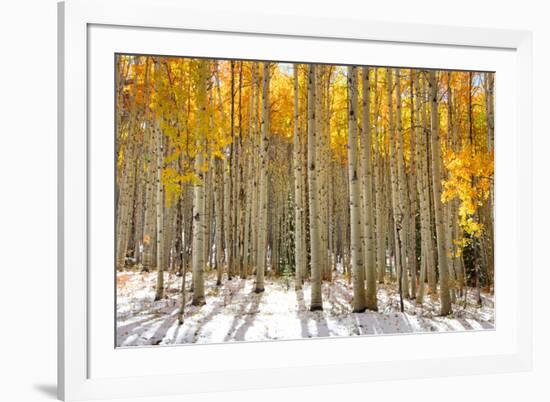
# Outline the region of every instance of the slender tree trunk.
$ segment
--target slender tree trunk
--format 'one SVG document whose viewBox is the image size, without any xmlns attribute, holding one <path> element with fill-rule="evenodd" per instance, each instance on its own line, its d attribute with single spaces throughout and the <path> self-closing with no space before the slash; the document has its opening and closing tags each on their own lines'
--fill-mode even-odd
<svg viewBox="0 0 550 402">
<path fill-rule="evenodd" d="M 425 118 L 423 120 L 425 124 L 420 125 L 420 111 L 422 110 L 424 115 L 425 107 L 422 102 L 426 98 L 421 94 L 419 80 L 419 75 L 415 75 L 414 83 L 416 95 L 416 106 L 415 113 L 417 124 L 415 131 L 416 133 L 416 150 L 415 154 L 417 171 L 416 178 L 416 188 L 420 202 L 420 219 L 421 251 L 421 272 L 418 291 L 416 297 L 417 303 L 422 304 L 424 295 L 426 275 L 428 270 L 428 266 L 434 267 L 431 233 L 429 201 L 427 197 L 428 191 L 426 164 L 427 152 Z"/>
<path fill-rule="evenodd" d="M 157 122 L 155 128 L 157 144 L 156 186 L 157 190 L 156 205 L 156 256 L 157 278 L 157 285 L 156 289 L 155 300 L 159 300 L 164 298 L 164 280 L 163 251 L 163 232 L 164 190 L 161 178 L 163 158 L 163 136 Z"/>
<path fill-rule="evenodd" d="M 203 166 L 205 161 L 205 155 L 208 151 L 207 146 L 208 115 L 207 110 L 207 90 L 209 79 L 209 63 L 205 60 L 199 60 L 197 68 L 197 105 L 199 105 L 197 127 L 197 152 L 195 158 L 195 173 L 201 182 L 194 185 L 193 206 L 193 244 L 192 248 L 193 256 L 193 297 L 192 304 L 196 306 L 205 304 L 204 279 L 205 258 L 204 247 L 207 242 L 205 238 L 206 233 L 205 210 L 205 189 L 206 179 Z"/>
<path fill-rule="evenodd" d="M 216 183 L 214 191 L 215 205 L 215 245 L 216 261 L 217 279 L 216 283 L 218 287 L 222 284 L 223 268 L 222 258 L 223 254 L 223 196 L 222 192 L 223 188 L 223 183 L 222 162 L 219 158 L 215 158 L 214 164 Z"/>
<path fill-rule="evenodd" d="M 361 207 L 358 141 L 357 128 L 358 95 L 357 82 L 357 68 L 353 66 L 349 66 L 347 70 L 348 78 L 348 169 L 350 192 L 349 204 L 350 206 L 351 252 L 351 263 L 353 278 L 353 312 L 362 312 L 366 310 L 366 303 L 364 277 L 364 267 L 361 230 Z"/>
<path fill-rule="evenodd" d="M 268 192 L 268 179 L 267 175 L 268 165 L 269 126 L 270 112 L 269 107 L 270 65 L 267 61 L 263 63 L 262 84 L 262 108 L 261 125 L 260 148 L 260 162 L 259 201 L 259 217 L 258 256 L 257 264 L 255 292 L 259 293 L 264 291 L 264 277 L 266 268 L 267 234 L 267 221 L 268 217 L 267 210 L 268 204 L 267 200 Z"/>
<path fill-rule="evenodd" d="M 426 80 L 422 80 L 422 94 L 423 104 L 421 104 L 422 132 L 421 132 L 424 154 L 422 157 L 422 165 L 423 169 L 422 176 L 422 184 L 424 199 L 423 215 L 425 222 L 426 263 L 427 275 L 430 294 L 437 294 L 437 281 L 434 242 L 432 223 L 434 220 L 432 206 L 433 202 L 432 189 L 432 183 L 430 176 L 433 169 L 431 166 L 431 157 L 432 153 L 431 146 L 431 131 L 428 120 L 427 111 L 427 106 L 430 106 L 429 95 L 426 90 Z M 429 74 L 424 71 L 423 75 Z"/>
<path fill-rule="evenodd" d="M 445 231 L 443 225 L 443 210 L 441 198 L 441 154 L 439 124 L 438 99 L 438 91 L 435 71 L 430 70 L 429 75 L 430 98 L 431 112 L 431 134 L 432 156 L 432 163 L 433 169 L 432 173 L 433 183 L 433 193 L 436 227 L 440 291 L 440 301 L 441 305 L 440 310 L 441 315 L 447 315 L 452 312 L 449 288 L 449 277 L 447 251 L 446 250 Z"/>
<path fill-rule="evenodd" d="M 366 255 L 366 304 L 367 309 L 377 311 L 376 270 L 376 256 L 374 232 L 374 205 L 372 192 L 373 186 L 372 161 L 371 155 L 372 145 L 371 123 L 370 116 L 370 92 L 369 67 L 362 67 L 362 87 L 363 91 L 362 104 L 361 154 L 363 173 L 363 185 L 362 185 L 364 204 L 364 208 L 362 216 L 366 217 L 363 228 L 364 232 Z"/>
<path fill-rule="evenodd" d="M 315 112 L 316 84 L 316 66 L 311 63 L 308 67 L 308 175 L 309 219 L 310 241 L 311 256 L 310 260 L 311 268 L 311 302 L 310 311 L 323 310 L 322 301 L 322 292 L 321 271 L 322 267 L 320 261 L 320 240 L 318 222 L 317 186 L 316 179 L 316 142 L 317 132 Z"/>
<path fill-rule="evenodd" d="M 416 216 L 417 210 L 417 192 L 416 185 L 417 179 L 416 174 L 416 147 L 415 124 L 414 89 L 414 73 L 411 68 L 410 73 L 410 133 L 409 137 L 410 141 L 410 159 L 409 157 L 410 170 L 408 183 L 409 207 L 409 228 L 410 233 L 409 240 L 409 255 L 410 253 L 409 263 L 411 276 L 410 285 L 410 298 L 416 299 L 417 287 L 417 252 L 416 254 L 417 238 L 416 228 L 417 226 Z"/>
<path fill-rule="evenodd" d="M 398 199 L 400 213 L 402 217 L 402 225 L 400 241 L 401 245 L 401 259 L 403 271 L 399 274 L 402 282 L 401 284 L 403 297 L 409 298 L 408 277 L 407 267 L 411 267 L 410 261 L 412 257 L 408 248 L 410 235 L 410 227 L 409 223 L 410 217 L 409 200 L 405 170 L 402 119 L 401 90 L 401 73 L 400 69 L 396 69 L 396 109 L 397 131 L 397 172 L 398 176 L 397 180 L 399 196 Z"/>
<path fill-rule="evenodd" d="M 395 269 L 397 276 L 401 312 L 404 312 L 403 295 L 403 263 L 404 257 L 402 254 L 402 243 L 403 213 L 401 209 L 398 182 L 398 169 L 396 165 L 397 157 L 395 147 L 395 131 L 393 115 L 392 94 L 393 90 L 392 69 L 388 68 L 386 72 L 387 100 L 388 104 L 389 134 L 390 151 L 389 156 L 390 169 L 392 217 L 393 229 L 393 234 Z"/>
<path fill-rule="evenodd" d="M 294 78 L 294 140 L 293 145 L 294 181 L 295 223 L 295 269 L 296 289 L 301 289 L 303 279 L 302 277 L 303 269 L 302 265 L 304 261 L 302 257 L 304 253 L 302 246 L 303 242 L 302 223 L 303 208 L 301 182 L 302 184 L 302 159 L 300 142 L 299 119 L 299 99 L 298 64 L 294 64 L 293 72 Z"/>
</svg>

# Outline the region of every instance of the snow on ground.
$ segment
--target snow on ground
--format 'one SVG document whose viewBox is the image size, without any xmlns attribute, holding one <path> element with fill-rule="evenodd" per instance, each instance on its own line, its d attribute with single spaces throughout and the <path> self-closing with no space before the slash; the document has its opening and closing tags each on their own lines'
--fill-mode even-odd
<svg viewBox="0 0 550 402">
<path fill-rule="evenodd" d="M 206 305 L 198 307 L 190 305 L 192 295 L 188 291 L 184 324 L 179 327 L 177 318 L 180 301 L 181 278 L 165 272 L 166 298 L 154 303 L 156 273 L 127 272 L 117 273 L 117 346 L 156 345 L 198 343 L 216 343 L 238 341 L 258 341 L 337 336 L 388 334 L 421 332 L 437 332 L 494 329 L 494 303 L 491 295 L 483 295 L 484 302 L 481 308 L 474 307 L 473 298 L 469 298 L 468 306 L 453 304 L 453 315 L 446 317 L 438 316 L 438 301 L 426 296 L 423 306 L 416 306 L 414 301 L 405 300 L 405 313 L 399 312 L 399 299 L 394 285 L 387 284 L 378 286 L 378 312 L 351 313 L 352 286 L 340 275 L 336 274 L 333 285 L 323 284 L 323 311 L 310 312 L 308 308 L 310 301 L 310 287 L 307 282 L 301 291 L 295 291 L 293 283 L 281 278 L 265 278 L 265 292 L 258 294 L 254 293 L 254 278 L 226 280 L 221 287 L 215 287 L 215 273 L 206 273 Z M 188 274 L 187 283 L 192 279 Z"/>
</svg>

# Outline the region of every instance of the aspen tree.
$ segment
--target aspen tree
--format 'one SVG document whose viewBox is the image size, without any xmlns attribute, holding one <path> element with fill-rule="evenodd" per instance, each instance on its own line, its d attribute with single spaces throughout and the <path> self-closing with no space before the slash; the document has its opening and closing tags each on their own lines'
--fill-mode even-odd
<svg viewBox="0 0 550 402">
<path fill-rule="evenodd" d="M 256 130 L 254 133 L 252 140 L 253 167 L 252 178 L 252 219 L 253 223 L 251 233 L 252 238 L 251 253 L 252 264 L 257 272 L 258 265 L 258 231 L 259 211 L 259 174 L 260 169 L 259 148 L 259 141 L 260 134 L 257 130 L 257 123 L 255 123 Z M 260 103 L 260 90 L 258 86 L 258 63 L 253 63 L 252 70 L 252 81 L 253 95 L 255 98 L 253 114 L 254 121 L 257 122 L 258 112 L 258 107 Z"/>
<path fill-rule="evenodd" d="M 302 265 L 304 261 L 302 257 L 305 252 L 302 248 L 303 241 L 302 226 L 302 218 L 303 214 L 301 181 L 303 181 L 302 176 L 302 156 L 300 142 L 299 119 L 299 99 L 298 64 L 293 64 L 294 91 L 294 132 L 293 149 L 294 153 L 293 157 L 294 171 L 294 191 L 295 213 L 295 269 L 296 289 L 300 289 L 302 285 L 302 277 L 303 269 Z"/>
<path fill-rule="evenodd" d="M 251 77 L 249 101 L 249 131 L 247 137 L 247 149 L 246 188 L 246 198 L 244 248 L 246 255 L 245 262 L 247 274 L 253 265 L 254 255 L 252 244 L 253 242 L 251 238 L 253 209 L 255 195 L 254 184 L 255 159 L 254 144 L 254 140 L 257 135 L 256 131 L 255 98 L 255 85 L 254 68 L 255 62 L 251 67 Z"/>
<path fill-rule="evenodd" d="M 402 227 L 400 240 L 402 271 L 399 272 L 401 282 L 401 291 L 404 298 L 409 298 L 408 279 L 407 267 L 411 267 L 410 260 L 412 257 L 408 248 L 410 235 L 409 231 L 410 229 L 409 223 L 410 217 L 409 198 L 405 170 L 402 119 L 401 74 L 400 69 L 396 69 L 395 73 L 396 77 L 396 109 L 397 131 L 397 172 L 398 200 L 400 213 L 402 217 Z"/>
<path fill-rule="evenodd" d="M 205 265 L 204 256 L 204 249 L 206 241 L 205 237 L 206 233 L 205 223 L 205 189 L 206 179 L 204 170 L 205 154 L 207 152 L 206 145 L 208 125 L 207 98 L 207 90 L 209 78 L 209 63 L 205 60 L 198 60 L 196 68 L 196 92 L 197 104 L 199 107 L 197 118 L 196 149 L 195 162 L 195 173 L 200 181 L 194 185 L 193 206 L 193 244 L 192 248 L 193 252 L 193 294 L 192 305 L 201 305 L 205 304 L 204 282 L 204 269 Z"/>
<path fill-rule="evenodd" d="M 455 303 L 456 297 L 456 293 L 458 281 L 455 262 L 456 262 L 455 254 L 453 245 L 454 229 L 455 221 L 456 223 L 454 204 L 455 206 L 455 200 L 448 200 L 445 205 L 445 213 L 446 247 L 448 256 L 450 284 L 450 293 L 451 301 Z M 452 109 L 452 100 L 453 94 L 451 84 L 451 72 L 447 71 L 447 125 L 445 146 L 446 145 L 447 152 L 453 149 L 453 125 L 454 125 Z M 448 172 L 445 170 L 445 180 L 448 180 Z"/>
<path fill-rule="evenodd" d="M 374 232 L 374 204 L 372 190 L 373 186 L 372 161 L 371 155 L 372 141 L 370 111 L 370 93 L 369 68 L 364 66 L 361 70 L 362 84 L 362 118 L 361 141 L 361 154 L 363 173 L 362 177 L 364 182 L 362 187 L 364 203 L 364 207 L 362 216 L 366 217 L 363 228 L 365 241 L 364 246 L 366 250 L 366 265 L 365 269 L 366 275 L 366 307 L 370 310 L 377 311 L 376 276 L 376 256 Z"/>
<path fill-rule="evenodd" d="M 215 177 L 215 187 L 214 191 L 215 205 L 215 250 L 216 254 L 215 258 L 216 262 L 217 278 L 216 283 L 219 287 L 222 283 L 223 269 L 222 261 L 223 251 L 222 241 L 223 231 L 222 233 L 223 225 L 222 221 L 223 217 L 223 197 L 222 193 L 223 187 L 223 182 L 222 161 L 217 156 L 214 161 Z"/>
<path fill-rule="evenodd" d="M 233 245 L 234 235 L 233 237 L 234 229 L 233 216 L 234 210 L 233 205 L 233 181 L 234 161 L 235 146 L 234 117 L 234 61 L 230 61 L 230 131 L 231 143 L 229 146 L 229 151 L 225 158 L 224 177 L 224 209 L 225 251 L 228 276 L 228 280 L 231 280 L 234 274 L 234 252 Z"/>
<path fill-rule="evenodd" d="M 326 218 L 326 199 L 325 195 L 326 183 L 326 174 L 325 157 L 326 153 L 325 128 L 323 121 L 324 108 L 323 107 L 324 100 L 323 81 L 326 66 L 320 65 L 316 69 L 316 78 L 315 82 L 316 86 L 315 107 L 316 146 L 316 159 L 315 163 L 316 169 L 317 201 L 318 212 L 317 217 L 317 221 L 320 245 L 320 257 L 319 262 L 322 279 L 326 279 L 327 265 Z"/>
<path fill-rule="evenodd" d="M 360 183 L 359 160 L 357 126 L 358 97 L 357 82 L 357 68 L 353 66 L 347 67 L 348 89 L 348 169 L 350 193 L 349 203 L 350 207 L 351 251 L 351 265 L 353 276 L 353 312 L 362 312 L 366 310 L 366 303 L 364 277 L 364 259 L 362 247 L 361 224 L 361 201 L 359 184 Z"/>
<path fill-rule="evenodd" d="M 390 173 L 389 177 L 391 185 L 391 205 L 393 233 L 393 246 L 395 265 L 395 269 L 397 276 L 401 312 L 404 310 L 403 299 L 403 291 L 402 287 L 403 281 L 403 261 L 404 257 L 402 254 L 402 233 L 404 213 L 400 207 L 398 183 L 398 169 L 396 166 L 397 157 L 395 147 L 395 129 L 393 115 L 393 103 L 392 99 L 393 95 L 392 69 L 386 68 L 386 77 L 389 129 L 389 157 Z"/>
<path fill-rule="evenodd" d="M 409 260 L 410 272 L 410 297 L 415 300 L 417 291 L 417 256 L 416 252 L 417 242 L 417 223 L 416 219 L 417 211 L 417 191 L 416 184 L 417 180 L 416 154 L 415 115 L 414 100 L 414 70 L 411 69 L 409 76 L 410 104 L 409 102 L 410 124 L 409 136 L 410 148 L 409 158 L 410 170 L 408 183 L 409 207 L 409 252 L 410 256 Z"/>
<path fill-rule="evenodd" d="M 422 101 L 421 105 L 422 135 L 421 139 L 424 145 L 422 159 L 423 172 L 422 177 L 422 182 L 425 204 L 423 210 L 423 214 L 425 221 L 426 263 L 427 277 L 429 288 L 429 292 L 433 294 L 437 294 L 437 287 L 436 264 L 435 260 L 436 252 L 434 245 L 432 226 L 434 219 L 433 209 L 432 182 L 430 178 L 432 170 L 431 159 L 432 150 L 431 141 L 431 131 L 430 124 L 428 120 L 427 110 L 430 105 L 430 95 L 426 89 L 426 78 L 419 81 L 422 85 L 421 87 Z M 425 77 L 428 73 L 423 71 L 420 77 Z"/>
<path fill-rule="evenodd" d="M 144 226 L 143 243 L 144 247 L 143 254 L 143 264 L 145 272 L 151 270 L 154 265 L 156 237 L 155 219 L 156 211 L 155 203 L 156 191 L 156 182 L 155 178 L 156 174 L 156 147 L 154 131 L 150 125 L 148 120 L 145 126 L 148 154 L 149 154 L 146 173 L 147 177 L 144 218 L 145 220 Z"/>
<path fill-rule="evenodd" d="M 157 146 L 156 161 L 156 187 L 157 191 L 156 202 L 156 257 L 157 279 L 157 285 L 156 289 L 155 300 L 161 300 L 164 296 L 164 277 L 163 254 L 163 225 L 164 199 L 163 195 L 164 190 L 161 178 L 163 155 L 163 140 L 161 131 L 156 122 L 155 130 L 155 134 Z"/>
<path fill-rule="evenodd" d="M 267 244 L 267 221 L 268 217 L 267 213 L 268 201 L 268 179 L 267 175 L 268 165 L 269 125 L 270 113 L 269 104 L 270 68 L 270 63 L 264 61 L 262 75 L 262 106 L 261 123 L 260 146 L 260 169 L 259 192 L 259 218 L 258 253 L 255 292 L 259 293 L 264 291 L 264 278 L 266 267 L 267 258 L 266 254 Z"/>
<path fill-rule="evenodd" d="M 155 169 L 156 195 L 155 201 L 156 219 L 156 259 L 157 279 L 155 300 L 161 300 L 164 296 L 164 277 L 163 254 L 163 223 L 164 201 L 164 190 L 161 178 L 163 166 L 163 157 L 164 153 L 163 146 L 163 135 L 159 126 L 159 121 L 161 117 L 155 112 L 152 117 L 154 122 L 153 130 L 154 134 L 156 163 Z M 154 70 L 155 74 L 154 87 L 155 94 L 159 94 L 159 81 L 161 80 L 160 69 L 160 62 L 156 57 L 154 60 Z"/>
<path fill-rule="evenodd" d="M 383 134 L 379 124 L 380 118 L 380 105 L 382 98 L 378 90 L 378 74 L 379 68 L 374 68 L 374 95 L 376 110 L 374 123 L 375 129 L 375 146 L 374 160 L 375 162 L 374 169 L 376 216 L 376 249 L 377 279 L 380 284 L 384 283 L 386 267 L 386 247 L 387 225 L 387 213 L 385 195 L 386 192 L 384 175 L 385 167 L 382 154 Z"/>
<path fill-rule="evenodd" d="M 471 148 L 471 152 L 475 153 L 476 149 L 474 139 L 473 105 L 472 96 L 473 91 L 472 86 L 473 75 L 470 71 L 468 74 L 468 125 L 469 143 Z M 481 306 L 481 272 L 478 257 L 477 242 L 475 236 L 473 236 L 472 253 L 475 277 L 475 290 L 476 304 Z M 475 184 L 475 179 L 472 173 L 470 180 L 471 187 L 474 188 Z M 474 213 L 473 221 L 477 221 L 478 217 Z"/>
<path fill-rule="evenodd" d="M 246 204 L 245 181 L 245 171 L 246 155 L 244 151 L 244 140 L 243 142 L 244 133 L 242 125 L 242 93 L 243 71 L 243 63 L 241 60 L 239 67 L 239 146 L 240 152 L 238 176 L 238 205 L 239 209 L 238 220 L 238 245 L 239 253 L 238 251 L 240 277 L 244 279 L 247 275 L 246 268 L 244 263 L 245 255 L 244 245 L 245 225 L 245 210 Z"/>
<path fill-rule="evenodd" d="M 416 301 L 421 304 L 423 301 L 425 286 L 425 282 L 428 270 L 428 266 L 434 267 L 433 254 L 433 249 L 429 246 L 431 243 L 431 228 L 429 216 L 430 216 L 427 183 L 426 160 L 427 148 L 425 126 L 420 124 L 420 119 L 421 111 L 425 115 L 424 97 L 421 92 L 420 87 L 420 74 L 415 74 L 414 79 L 414 86 L 416 103 L 414 112 L 416 121 L 418 122 L 415 130 L 416 140 L 415 159 L 416 157 L 416 189 L 420 202 L 420 224 L 421 246 L 421 257 L 419 287 L 416 297 Z"/>
<path fill-rule="evenodd" d="M 443 225 L 443 211 L 441 197 L 441 153 L 439 123 L 438 100 L 438 92 L 436 75 L 435 71 L 430 70 L 429 75 L 430 102 L 431 122 L 431 131 L 432 163 L 433 169 L 432 173 L 433 183 L 433 194 L 437 243 L 440 292 L 440 311 L 441 315 L 447 315 L 452 312 L 449 288 L 449 284 L 448 261 L 446 249 L 445 232 Z"/>
<path fill-rule="evenodd" d="M 309 219 L 310 241 L 311 259 L 310 257 L 311 270 L 311 302 L 310 311 L 323 310 L 322 301 L 322 282 L 321 278 L 322 272 L 322 266 L 320 260 L 321 255 L 319 230 L 318 223 L 318 196 L 316 178 L 316 148 L 317 132 L 315 111 L 316 87 L 316 66 L 311 63 L 308 67 L 308 152 L 308 167 L 307 169 L 308 175 Z"/>
<path fill-rule="evenodd" d="M 216 254 L 217 286 L 222 285 L 223 273 L 223 266 L 222 261 L 224 253 L 223 240 L 223 234 L 224 202 L 223 191 L 225 183 L 224 181 L 223 162 L 219 157 L 215 157 L 214 164 L 216 182 L 214 191 L 215 205 L 215 240 Z M 225 115 L 224 115 L 219 72 L 219 64 L 216 62 L 214 67 L 218 99 L 218 104 L 222 137 L 225 127 Z"/>
</svg>

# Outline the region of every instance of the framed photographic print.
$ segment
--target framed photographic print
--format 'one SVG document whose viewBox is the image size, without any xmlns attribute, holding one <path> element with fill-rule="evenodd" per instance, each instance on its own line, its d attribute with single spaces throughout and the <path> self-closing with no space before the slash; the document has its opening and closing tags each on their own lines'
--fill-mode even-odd
<svg viewBox="0 0 550 402">
<path fill-rule="evenodd" d="M 257 388 L 527 370 L 531 368 L 531 34 L 526 32 L 345 20 L 326 21 L 309 17 L 203 13 L 187 9 L 174 0 L 149 2 L 69 0 L 59 5 L 59 396 L 66 400 L 162 395 Z"/>
</svg>

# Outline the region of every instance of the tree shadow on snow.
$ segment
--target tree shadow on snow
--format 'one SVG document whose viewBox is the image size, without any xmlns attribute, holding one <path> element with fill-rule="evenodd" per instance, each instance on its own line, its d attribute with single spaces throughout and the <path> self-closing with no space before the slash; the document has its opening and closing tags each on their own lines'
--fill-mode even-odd
<svg viewBox="0 0 550 402">
<path fill-rule="evenodd" d="M 207 324 L 225 308 L 233 304 L 233 298 L 241 292 L 245 285 L 246 281 L 238 278 L 233 278 L 231 282 L 231 286 L 227 286 L 223 298 L 217 299 L 214 303 L 210 312 L 199 321 L 195 326 L 191 326 L 187 331 L 183 339 L 186 339 L 189 332 L 193 332 L 193 343 L 196 343 L 198 337 L 200 333 Z M 238 286 L 233 284 L 238 281 Z"/>
<path fill-rule="evenodd" d="M 170 314 L 167 318 L 165 318 L 161 325 L 157 329 L 153 335 L 150 339 L 151 344 L 156 345 L 162 342 L 167 336 L 169 329 L 173 327 L 176 323 L 177 319 L 177 315 L 179 310 L 180 309 L 176 308 Z"/>
<path fill-rule="evenodd" d="M 261 300 L 263 296 L 263 293 L 256 294 L 252 293 L 251 295 L 253 298 L 252 302 L 249 305 L 248 309 L 245 313 L 245 317 L 244 321 L 239 328 L 236 329 L 233 336 L 233 340 L 238 341 L 244 341 L 247 331 L 251 328 L 254 321 L 256 317 L 259 312 L 259 307 Z M 230 336 L 228 332 L 225 340 Z"/>
</svg>

